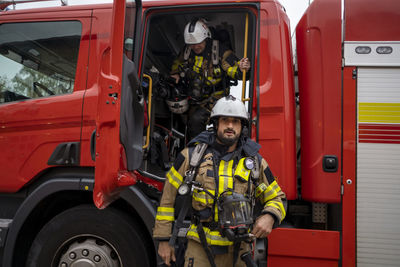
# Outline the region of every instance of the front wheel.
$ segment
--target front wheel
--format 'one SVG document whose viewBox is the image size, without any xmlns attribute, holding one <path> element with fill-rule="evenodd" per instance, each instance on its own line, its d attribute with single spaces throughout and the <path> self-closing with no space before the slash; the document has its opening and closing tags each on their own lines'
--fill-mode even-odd
<svg viewBox="0 0 400 267">
<path fill-rule="evenodd" d="M 104 266 L 111 267 L 134 266 L 146 267 L 150 266 L 148 250 L 146 245 L 146 241 L 136 223 L 127 216 L 116 209 L 108 208 L 104 210 L 99 210 L 91 205 L 82 205 L 67 210 L 56 216 L 43 227 L 36 237 L 30 249 L 27 261 L 27 267 L 49 266 L 54 267 L 85 266 Z"/>
</svg>

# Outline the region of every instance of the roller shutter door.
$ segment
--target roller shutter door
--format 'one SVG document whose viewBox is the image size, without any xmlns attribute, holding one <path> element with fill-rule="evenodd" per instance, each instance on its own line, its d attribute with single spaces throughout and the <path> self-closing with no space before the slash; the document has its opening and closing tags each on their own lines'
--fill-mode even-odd
<svg viewBox="0 0 400 267">
<path fill-rule="evenodd" d="M 357 234 L 356 238 L 357 244 L 357 266 L 400 266 L 400 68 L 358 68 L 357 75 L 358 122 L 357 159 L 357 215 L 356 228 Z"/>
</svg>

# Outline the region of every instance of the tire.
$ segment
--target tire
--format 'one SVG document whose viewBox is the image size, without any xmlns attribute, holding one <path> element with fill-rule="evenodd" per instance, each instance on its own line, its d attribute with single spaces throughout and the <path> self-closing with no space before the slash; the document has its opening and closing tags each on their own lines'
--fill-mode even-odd
<svg viewBox="0 0 400 267">
<path fill-rule="evenodd" d="M 136 223 L 127 216 L 117 210 L 112 208 L 108 208 L 101 210 L 89 205 L 82 205 L 67 210 L 56 216 L 43 227 L 36 237 L 29 251 L 26 267 L 63 266 L 87 266 L 128 267 L 132 266 L 145 267 L 150 267 L 150 261 L 145 240 L 142 236 L 141 232 Z"/>
</svg>

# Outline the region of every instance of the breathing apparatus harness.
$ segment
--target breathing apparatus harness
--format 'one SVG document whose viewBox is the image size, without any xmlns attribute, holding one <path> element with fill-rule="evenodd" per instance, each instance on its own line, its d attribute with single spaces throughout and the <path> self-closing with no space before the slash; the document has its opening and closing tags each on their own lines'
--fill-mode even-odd
<svg viewBox="0 0 400 267">
<path fill-rule="evenodd" d="M 175 244 L 178 235 L 179 229 L 183 227 L 183 221 L 188 212 L 191 207 L 191 201 L 193 189 L 201 184 L 193 180 L 196 174 L 197 169 L 204 154 L 208 146 L 206 143 L 199 143 L 194 149 L 189 162 L 190 168 L 185 174 L 184 181 L 178 189 L 178 193 L 184 197 L 183 202 L 184 203 L 180 211 L 177 219 L 174 225 L 172 235 L 169 241 L 169 245 L 173 247 Z M 198 232 L 200 239 L 212 267 L 216 267 L 213 255 L 207 244 L 205 235 L 204 230 L 200 221 L 199 220 Z"/>
<path fill-rule="evenodd" d="M 181 209 L 177 219 L 174 225 L 172 235 L 169 241 L 169 246 L 174 246 L 178 235 L 179 229 L 183 227 L 183 221 L 189 210 L 191 206 L 191 200 L 192 194 L 194 179 L 198 165 L 199 165 L 203 155 L 206 150 L 208 146 L 206 143 L 201 143 L 196 146 L 193 152 L 189 163 L 190 167 L 186 173 L 184 179 L 184 181 L 178 189 L 178 193 L 184 197 L 183 202 L 184 203 Z"/>
<path fill-rule="evenodd" d="M 259 164 L 258 160 L 251 157 L 242 158 L 237 165 L 234 177 L 244 182 L 248 182 L 248 188 L 245 195 L 234 192 L 231 188 L 223 192 L 218 196 L 217 191 L 215 195 L 203 188 L 201 184 L 194 180 L 198 166 L 207 148 L 207 144 L 200 142 L 194 149 L 191 155 L 190 163 L 190 167 L 185 176 L 184 181 L 178 189 L 178 194 L 184 195 L 184 202 L 174 226 L 172 236 L 169 242 L 170 246 L 174 246 L 178 235 L 179 229 L 183 227 L 183 221 L 188 211 L 191 207 L 191 203 L 192 193 L 194 189 L 208 193 L 214 200 L 214 205 L 217 205 L 218 215 L 218 221 L 216 225 L 221 235 L 234 243 L 233 267 L 237 260 L 241 242 L 246 242 L 251 243 L 254 237 L 250 232 L 253 222 L 253 210 L 255 199 L 252 193 L 252 183 L 256 184 L 259 177 Z M 194 216 L 194 222 L 197 226 L 197 232 L 201 243 L 207 255 L 209 261 L 212 267 L 216 267 L 213 253 L 208 245 L 202 222 L 198 216 Z M 242 260 L 246 263 L 246 266 L 256 266 L 250 252 L 241 255 Z M 212 210 L 215 211 L 215 206 Z"/>
<path fill-rule="evenodd" d="M 226 81 L 225 72 L 221 68 L 220 64 L 219 45 L 219 40 L 211 40 L 211 51 L 210 58 L 205 58 L 212 63 L 214 75 L 220 76 L 221 80 L 220 85 L 223 88 L 220 88 L 207 79 L 208 75 L 206 70 L 205 74 L 200 70 L 195 72 L 194 68 L 202 68 L 202 66 L 196 65 L 200 63 L 191 62 L 193 63 L 189 65 L 188 61 L 192 52 L 190 45 L 187 45 L 183 53 L 183 57 L 185 64 L 179 68 L 180 70 L 179 74 L 181 78 L 180 80 L 186 80 L 185 84 L 186 84 L 188 88 L 189 94 L 194 102 L 200 102 L 204 100 L 204 96 L 211 96 L 221 91 L 223 94 L 227 94 Z M 203 65 L 202 61 L 200 64 Z"/>
</svg>

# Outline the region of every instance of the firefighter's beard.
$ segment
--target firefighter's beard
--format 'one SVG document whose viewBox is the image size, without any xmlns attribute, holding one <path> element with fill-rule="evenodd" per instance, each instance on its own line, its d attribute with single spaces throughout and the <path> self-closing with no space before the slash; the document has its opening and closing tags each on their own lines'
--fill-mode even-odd
<svg viewBox="0 0 400 267">
<path fill-rule="evenodd" d="M 235 144 L 238 140 L 240 136 L 240 132 L 238 135 L 233 129 L 228 128 L 223 131 L 217 131 L 217 138 L 220 143 L 229 147 Z M 226 136 L 223 134 L 229 131 L 233 131 L 233 136 Z"/>
</svg>

